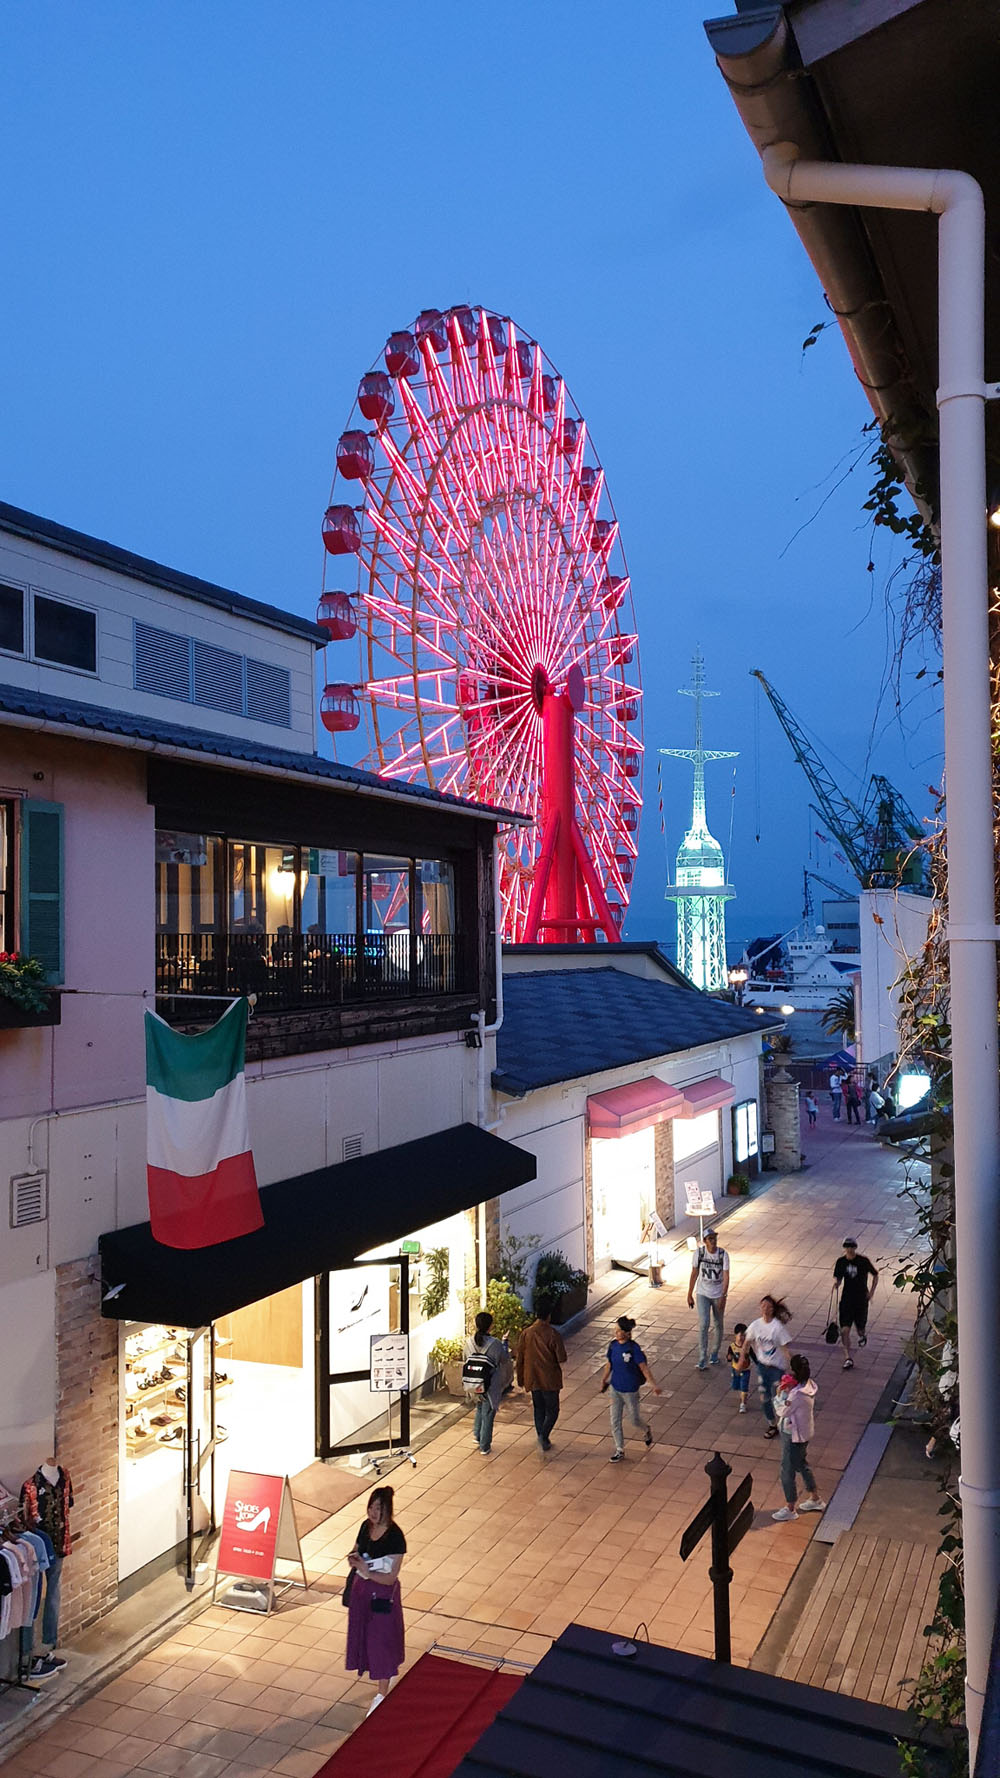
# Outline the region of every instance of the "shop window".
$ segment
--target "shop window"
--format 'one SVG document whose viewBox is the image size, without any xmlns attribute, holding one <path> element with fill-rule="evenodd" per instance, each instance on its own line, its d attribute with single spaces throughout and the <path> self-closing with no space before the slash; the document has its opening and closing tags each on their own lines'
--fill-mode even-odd
<svg viewBox="0 0 1000 1778">
<path fill-rule="evenodd" d="M 222 842 L 214 836 L 157 830 L 155 842 L 157 910 L 157 927 L 160 932 L 182 935 L 219 932 L 222 876 Z"/>
<path fill-rule="evenodd" d="M 23 654 L 25 650 L 24 593 L 22 588 L 7 584 L 0 584 L 0 650 L 16 654 Z"/>
<path fill-rule="evenodd" d="M 733 1155 L 734 1165 L 740 1165 L 748 1162 L 758 1154 L 758 1108 L 756 1100 L 749 1100 L 735 1105 L 732 1109 L 733 1139 Z"/>
<path fill-rule="evenodd" d="M 408 932 L 410 924 L 410 860 L 365 854 L 363 862 L 363 914 L 364 928 L 367 933 Z"/>
<path fill-rule="evenodd" d="M 303 884 L 301 902 L 301 918 L 303 930 L 307 936 L 335 936 L 354 939 L 357 925 L 357 893 L 359 857 L 355 851 L 311 848 L 304 855 Z"/>
<path fill-rule="evenodd" d="M 718 1111 L 711 1111 L 690 1119 L 676 1118 L 672 1123 L 674 1162 L 679 1163 L 713 1146 L 718 1142 L 719 1126 Z"/>
<path fill-rule="evenodd" d="M 37 593 L 33 600 L 34 644 L 33 653 L 37 659 L 89 672 L 96 672 L 96 644 L 97 624 L 96 613 Z"/>
</svg>

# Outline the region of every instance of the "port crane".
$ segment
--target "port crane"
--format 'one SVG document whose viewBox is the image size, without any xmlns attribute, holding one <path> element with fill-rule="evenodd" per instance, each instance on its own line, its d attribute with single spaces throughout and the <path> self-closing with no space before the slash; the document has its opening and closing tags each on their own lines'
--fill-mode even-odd
<svg viewBox="0 0 1000 1778">
<path fill-rule="evenodd" d="M 813 915 L 813 906 L 811 884 L 815 883 L 831 892 L 840 901 L 856 901 L 856 892 L 837 884 L 814 871 L 804 867 L 803 874 L 803 921 L 808 921 Z"/>
<path fill-rule="evenodd" d="M 926 858 L 918 843 L 924 838 L 923 828 L 900 794 L 882 774 L 872 773 L 861 809 L 845 796 L 786 704 L 761 671 L 755 668 L 751 674 L 759 681 L 790 742 L 795 758 L 805 771 L 822 816 L 836 838 L 862 889 L 902 889 L 921 894 L 930 893 L 927 877 Z"/>
</svg>

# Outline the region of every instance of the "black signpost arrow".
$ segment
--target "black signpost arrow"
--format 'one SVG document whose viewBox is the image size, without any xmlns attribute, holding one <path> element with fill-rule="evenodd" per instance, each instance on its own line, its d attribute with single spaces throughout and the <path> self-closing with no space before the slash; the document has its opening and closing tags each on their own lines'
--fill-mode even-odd
<svg viewBox="0 0 1000 1778">
<path fill-rule="evenodd" d="M 731 1637 L 729 1589 L 733 1577 L 729 1558 L 753 1522 L 754 1510 L 751 1499 L 752 1477 L 749 1473 L 727 1499 L 727 1479 L 733 1471 L 717 1451 L 705 1468 L 710 1481 L 710 1498 L 694 1517 L 682 1535 L 679 1552 L 682 1560 L 686 1560 L 709 1529 L 712 1536 L 712 1560 L 709 1573 L 713 1584 L 714 1604 L 715 1661 L 731 1662 Z"/>
</svg>

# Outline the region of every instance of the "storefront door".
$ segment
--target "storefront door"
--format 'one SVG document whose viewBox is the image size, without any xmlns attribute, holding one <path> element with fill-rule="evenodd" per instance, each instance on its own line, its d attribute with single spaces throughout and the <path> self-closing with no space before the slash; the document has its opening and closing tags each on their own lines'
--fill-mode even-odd
<svg viewBox="0 0 1000 1778">
<path fill-rule="evenodd" d="M 655 1207 L 654 1130 L 650 1128 L 614 1139 L 592 1139 L 591 1156 L 594 1203 L 594 1266 L 598 1276 L 616 1262 L 628 1266 L 641 1262 L 644 1255 L 643 1230 Z"/>
<path fill-rule="evenodd" d="M 193 1588 L 196 1568 L 202 1547 L 216 1530 L 215 1456 L 216 1448 L 216 1388 L 215 1327 L 189 1330 L 187 1337 L 187 1422 L 185 1438 L 186 1559 L 185 1584 L 189 1590 Z"/>
<path fill-rule="evenodd" d="M 409 1438 L 409 1394 L 379 1394 L 371 1391 L 370 1356 L 372 1338 L 390 1333 L 409 1334 L 409 1269 L 406 1255 L 362 1263 L 347 1270 L 322 1275 L 316 1280 L 317 1370 L 317 1455 L 323 1459 L 356 1451 L 380 1450 L 406 1443 Z"/>
</svg>

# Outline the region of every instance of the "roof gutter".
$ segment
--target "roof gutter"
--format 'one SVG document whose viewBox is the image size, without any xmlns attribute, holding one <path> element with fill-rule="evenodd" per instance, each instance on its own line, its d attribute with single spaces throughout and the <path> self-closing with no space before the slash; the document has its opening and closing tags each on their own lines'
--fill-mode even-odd
<svg viewBox="0 0 1000 1778">
<path fill-rule="evenodd" d="M 854 209 L 809 204 L 792 207 L 791 218 L 840 326 L 854 369 L 925 521 L 932 522 L 938 473 L 933 420 L 908 369 L 904 347 L 860 217 Z M 833 162 L 835 158 L 826 118 L 815 98 L 809 72 L 803 68 L 791 27 L 782 6 L 774 5 L 707 22 L 704 28 L 741 119 L 762 160 L 776 143 L 792 144 L 803 160 Z"/>
<path fill-rule="evenodd" d="M 134 736 L 128 736 L 75 724 L 0 710 L 0 724 L 137 751 L 190 764 L 203 764 L 258 777 L 263 776 L 346 792 L 363 794 L 378 799 L 403 804 L 409 808 L 425 806 L 506 826 L 529 825 L 530 817 L 520 813 L 493 809 L 487 806 L 409 796 L 386 782 L 360 782 L 350 779 L 327 778 L 281 766 L 275 766 Z"/>
<path fill-rule="evenodd" d="M 1000 936 L 995 903 L 985 442 L 985 403 L 1000 396 L 1000 385 L 985 383 L 985 207 L 981 186 L 965 172 L 901 167 L 816 163 L 800 160 L 795 145 L 781 143 L 763 155 L 766 182 L 793 211 L 818 206 L 855 206 L 926 212 L 938 216 L 938 323 L 945 769 L 947 796 L 950 1008 L 952 1049 L 959 1380 L 962 1409 L 960 1491 L 965 1555 L 966 1713 L 974 1766 L 1000 1585 L 1000 1418 L 981 1410 L 993 1387 L 991 1353 L 1000 1288 L 997 1181 L 1000 1176 L 1000 1083 L 998 1079 L 997 944 Z"/>
</svg>

